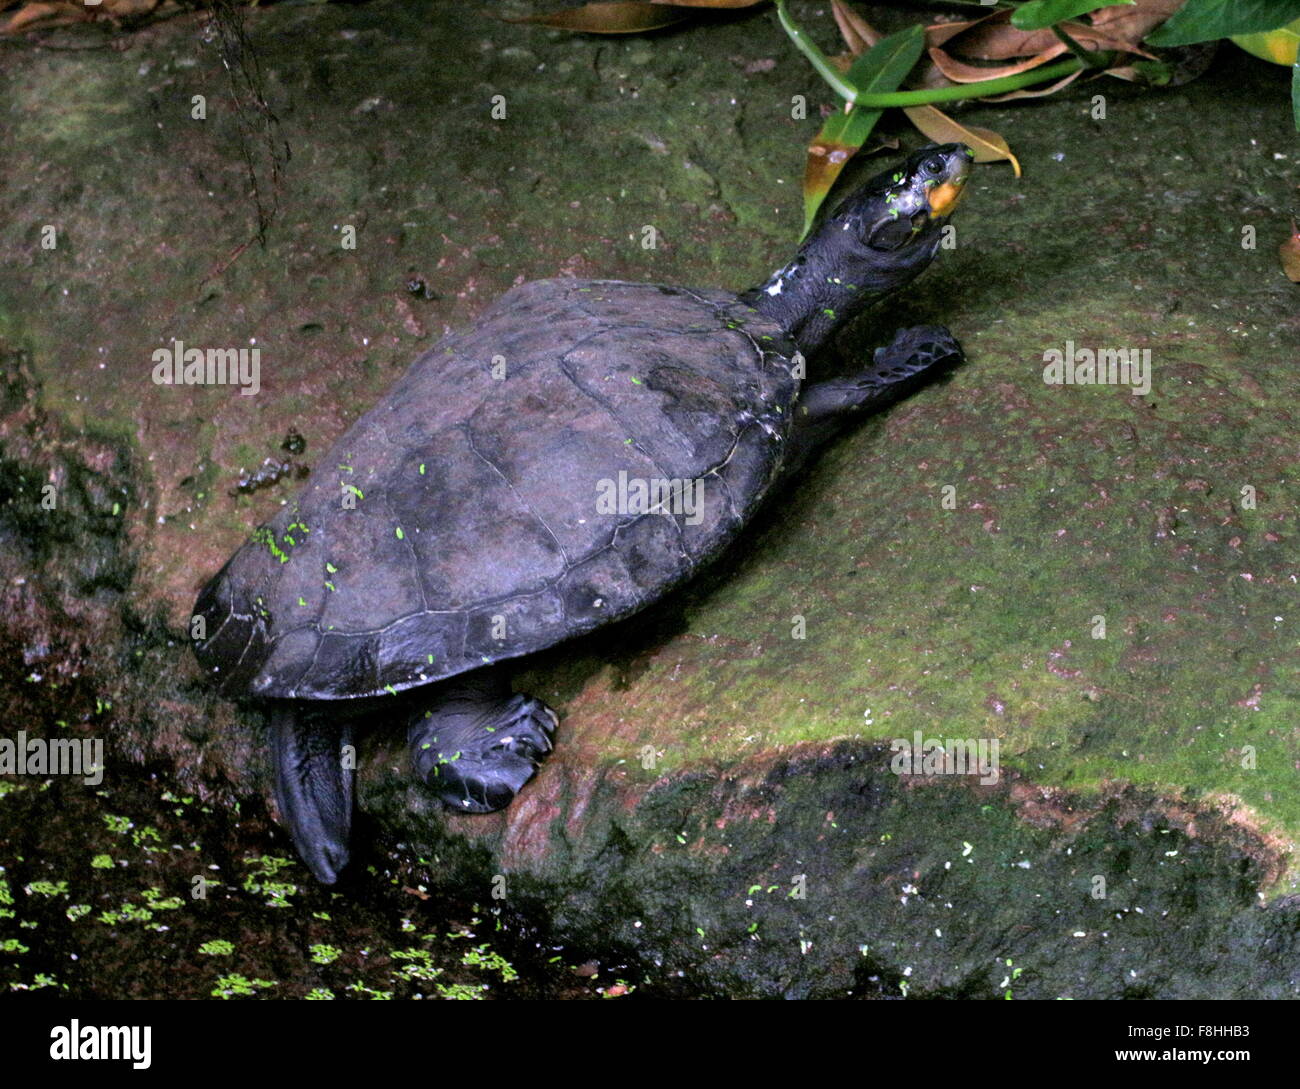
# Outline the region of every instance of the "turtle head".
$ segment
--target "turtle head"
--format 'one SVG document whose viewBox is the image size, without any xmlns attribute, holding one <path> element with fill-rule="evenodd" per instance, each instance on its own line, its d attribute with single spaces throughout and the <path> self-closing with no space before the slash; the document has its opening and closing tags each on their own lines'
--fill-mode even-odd
<svg viewBox="0 0 1300 1089">
<path fill-rule="evenodd" d="M 943 229 L 964 191 L 973 161 L 973 152 L 962 143 L 923 147 L 899 166 L 876 175 L 847 196 L 801 246 L 794 260 L 772 275 L 766 283 L 744 294 L 744 300 L 772 319 L 778 321 L 805 354 L 816 351 L 842 325 L 869 304 L 907 285 L 930 263 L 938 252 Z"/>
<path fill-rule="evenodd" d="M 973 153 L 965 144 L 953 144 L 928 146 L 912 154 L 899 169 L 884 172 L 872 178 L 842 202 L 832 218 L 840 235 L 854 233 L 859 244 L 865 248 L 866 265 L 884 277 L 918 266 L 922 269 L 932 257 L 941 231 L 963 193 L 973 160 Z M 810 240 L 834 248 L 837 231 L 828 223 Z M 846 261 L 856 260 L 852 248 L 845 245 L 841 253 Z"/>
</svg>

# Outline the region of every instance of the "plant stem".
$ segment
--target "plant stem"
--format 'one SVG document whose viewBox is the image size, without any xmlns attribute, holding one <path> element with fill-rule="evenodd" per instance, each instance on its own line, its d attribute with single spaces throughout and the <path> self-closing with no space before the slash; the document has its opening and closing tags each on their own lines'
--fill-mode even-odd
<svg viewBox="0 0 1300 1089">
<path fill-rule="evenodd" d="M 850 104 L 854 103 L 857 93 L 856 89 L 842 77 L 818 47 L 811 41 L 791 18 L 786 8 L 785 0 L 776 0 L 776 9 L 780 23 L 797 48 L 805 55 L 812 65 L 832 89 Z"/>
<path fill-rule="evenodd" d="M 1038 83 L 1061 78 L 1088 66 L 1076 58 L 1068 58 L 1056 63 L 1013 75 L 950 87 L 873 94 L 869 93 L 859 94 L 853 100 L 856 105 L 868 108 L 906 107 L 959 100 L 1009 92 Z"/>
<path fill-rule="evenodd" d="M 1071 53 L 1080 59 L 1087 67 L 1102 68 L 1108 67 L 1114 56 L 1110 51 L 1095 52 L 1086 49 L 1059 25 L 1053 25 L 1051 29 L 1056 37 L 1067 46 Z"/>
<path fill-rule="evenodd" d="M 860 92 L 839 73 L 815 43 L 811 41 L 790 17 L 784 0 L 775 0 L 779 22 L 793 42 L 832 89 L 849 104 L 871 109 L 880 109 L 897 106 L 906 107 L 953 101 L 1009 92 L 1039 83 L 1058 79 L 1092 65 L 1092 61 L 1074 57 L 1021 73 L 957 86 L 918 90 L 872 93 Z"/>
</svg>

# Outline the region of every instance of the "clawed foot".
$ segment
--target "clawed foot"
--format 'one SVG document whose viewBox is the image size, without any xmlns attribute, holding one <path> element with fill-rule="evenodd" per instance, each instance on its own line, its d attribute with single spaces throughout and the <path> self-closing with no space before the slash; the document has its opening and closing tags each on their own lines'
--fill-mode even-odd
<svg viewBox="0 0 1300 1089">
<path fill-rule="evenodd" d="M 920 376 L 960 363 L 963 358 L 961 347 L 948 330 L 942 326 L 926 325 L 899 330 L 889 345 L 876 349 L 870 366 L 856 375 L 829 379 L 811 384 L 801 391 L 784 467 L 787 476 L 797 473 L 814 450 L 842 429 L 849 420 L 863 413 L 878 410 L 898 399 L 924 380 Z"/>
<path fill-rule="evenodd" d="M 896 382 L 941 365 L 953 365 L 962 361 L 963 353 L 958 342 L 944 326 L 922 325 L 899 330 L 889 345 L 875 349 L 873 356 L 873 364 L 865 376 L 877 384 Z"/>
<path fill-rule="evenodd" d="M 414 774 L 428 785 L 446 804 L 461 812 L 488 813 L 506 807 L 553 748 L 551 739 L 559 719 L 543 702 L 518 693 L 496 700 L 448 699 L 433 710 L 418 714 L 409 727 L 408 737 Z"/>
</svg>

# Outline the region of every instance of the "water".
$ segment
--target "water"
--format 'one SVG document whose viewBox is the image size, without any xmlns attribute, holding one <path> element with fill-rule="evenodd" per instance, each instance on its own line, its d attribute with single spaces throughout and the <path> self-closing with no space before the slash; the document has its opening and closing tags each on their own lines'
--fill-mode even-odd
<svg viewBox="0 0 1300 1089">
<path fill-rule="evenodd" d="M 136 766 L 114 751 L 113 710 L 82 680 L 60 685 L 18 666 L 22 657 L 10 646 L 0 684 L 9 712 L 7 737 L 105 737 L 107 775 L 97 787 L 70 776 L 0 775 L 0 988 L 84 998 L 296 998 L 425 999 L 595 998 L 645 992 L 632 968 L 545 945 L 500 903 L 475 903 L 429 892 L 430 876 L 418 860 L 371 847 L 362 878 L 344 894 L 314 883 L 258 799 L 229 810 L 198 799 L 161 767 Z"/>
</svg>

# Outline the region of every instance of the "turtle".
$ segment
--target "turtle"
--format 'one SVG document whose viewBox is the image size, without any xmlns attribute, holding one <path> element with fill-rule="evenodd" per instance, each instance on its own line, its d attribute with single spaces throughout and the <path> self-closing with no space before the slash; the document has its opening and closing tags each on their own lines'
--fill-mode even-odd
<svg viewBox="0 0 1300 1089">
<path fill-rule="evenodd" d="M 192 623 L 197 660 L 222 696 L 255 701 L 266 710 L 278 811 L 302 860 L 323 885 L 338 882 L 351 856 L 355 769 L 353 730 L 361 722 L 395 716 L 406 723 L 412 775 L 454 811 L 483 814 L 507 807 L 553 748 L 558 716 L 541 701 L 511 689 L 508 663 L 625 618 L 661 599 L 726 550 L 769 492 L 850 421 L 899 397 L 926 375 L 962 361 L 962 349 L 946 328 L 932 325 L 903 329 L 853 376 L 807 380 L 807 366 L 864 307 L 908 285 L 935 258 L 949 217 L 966 184 L 974 156 L 964 144 L 928 145 L 850 192 L 771 278 L 742 294 L 648 283 L 562 278 L 526 282 L 506 292 L 467 329 L 451 333 L 419 357 L 383 399 L 353 423 L 276 517 L 260 526 L 199 593 Z"/>
</svg>

